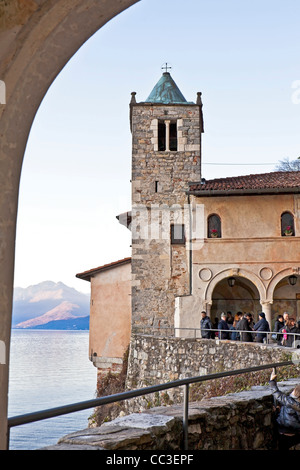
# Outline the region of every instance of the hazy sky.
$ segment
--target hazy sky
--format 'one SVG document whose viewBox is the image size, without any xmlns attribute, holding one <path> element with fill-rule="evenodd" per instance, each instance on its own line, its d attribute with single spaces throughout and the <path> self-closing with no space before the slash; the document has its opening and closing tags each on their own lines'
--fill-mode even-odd
<svg viewBox="0 0 300 470">
<path fill-rule="evenodd" d="M 296 0 L 142 0 L 107 24 L 88 41 L 67 64 L 48 91 L 35 118 L 27 146 L 21 180 L 17 235 L 15 285 L 23 287 L 46 280 L 61 281 L 79 290 L 89 292 L 89 283 L 75 278 L 77 273 L 130 255 L 130 232 L 118 223 L 115 215 L 130 210 L 131 136 L 129 122 L 129 104 L 132 90 L 136 92 L 137 101 L 145 100 L 160 77 L 162 64 L 167 62 L 172 66 L 171 75 L 188 101 L 195 101 L 198 91 L 202 91 L 205 132 L 203 136 L 202 174 L 206 179 L 272 171 L 279 160 L 288 157 L 295 160 L 300 154 L 300 2 Z"/>
</svg>

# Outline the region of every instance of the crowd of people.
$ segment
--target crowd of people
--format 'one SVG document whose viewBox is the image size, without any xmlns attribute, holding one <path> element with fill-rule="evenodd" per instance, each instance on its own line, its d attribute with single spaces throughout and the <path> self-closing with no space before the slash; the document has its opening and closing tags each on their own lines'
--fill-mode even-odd
<svg viewBox="0 0 300 470">
<path fill-rule="evenodd" d="M 273 331 L 271 332 L 270 326 L 267 320 L 264 312 L 260 312 L 258 321 L 255 322 L 252 314 L 239 312 L 235 316 L 231 312 L 223 313 L 222 311 L 220 320 L 216 317 L 213 324 L 205 311 L 202 311 L 200 324 L 201 334 L 201 338 L 212 339 L 218 338 L 222 340 L 228 339 L 246 342 L 255 342 L 262 343 L 266 341 L 269 332 L 272 339 L 279 345 L 290 347 L 294 346 L 295 340 L 300 342 L 300 334 L 300 321 L 296 322 L 295 318 L 290 317 L 286 311 L 283 315 L 278 315 L 276 319 Z"/>
</svg>

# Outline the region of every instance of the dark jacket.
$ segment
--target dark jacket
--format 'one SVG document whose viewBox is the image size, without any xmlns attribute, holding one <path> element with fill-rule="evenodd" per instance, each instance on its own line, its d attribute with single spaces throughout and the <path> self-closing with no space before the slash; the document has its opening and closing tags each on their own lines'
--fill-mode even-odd
<svg viewBox="0 0 300 470">
<path fill-rule="evenodd" d="M 226 321 L 221 319 L 218 325 L 218 330 L 226 330 L 224 331 L 220 331 L 219 334 L 219 339 L 228 339 L 230 338 L 229 331 L 228 332 L 229 328 L 228 325 Z"/>
<path fill-rule="evenodd" d="M 263 332 L 270 331 L 269 324 L 267 320 L 263 318 L 261 318 L 254 326 L 254 331 L 261 331 Z M 257 340 L 261 340 L 267 336 L 267 334 L 265 333 L 259 333 L 255 335 L 257 338 Z"/>
<path fill-rule="evenodd" d="M 240 340 L 244 342 L 252 342 L 253 340 L 252 334 L 247 332 L 252 331 L 252 330 L 246 317 L 244 317 L 240 320 L 239 325 L 239 330 L 243 330 L 242 331 L 240 334 Z M 243 332 L 244 330 L 245 332 L 245 333 Z"/>
<path fill-rule="evenodd" d="M 236 332 L 237 328 L 232 325 L 229 326 L 230 332 L 230 339 L 233 340 L 238 340 L 238 333 Z"/>
<path fill-rule="evenodd" d="M 275 399 L 280 406 L 280 412 L 277 418 L 279 432 L 284 433 L 300 433 L 300 402 L 296 399 L 291 396 L 279 391 L 277 384 L 275 380 L 270 381 L 270 386 L 272 390 L 272 393 Z"/>
<path fill-rule="evenodd" d="M 211 338 L 212 337 L 212 333 L 209 331 L 204 331 L 206 330 L 210 330 L 212 327 L 210 319 L 208 316 L 205 316 L 205 317 L 201 319 L 200 325 L 201 331 L 201 337 L 207 339 Z"/>
<path fill-rule="evenodd" d="M 277 319 L 275 322 L 274 327 L 274 332 L 278 333 L 284 326 L 284 322 L 282 320 L 282 322 Z M 278 334 L 276 336 L 276 340 L 279 341 L 282 339 L 282 335 Z"/>
<path fill-rule="evenodd" d="M 288 334 L 287 337 L 285 345 L 288 347 L 293 347 L 295 341 L 299 341 L 300 340 L 300 336 L 295 336 L 291 334 Z M 299 328 L 295 326 L 291 328 L 290 328 L 286 326 L 282 328 L 281 333 L 283 329 L 287 333 L 300 333 L 300 329 Z"/>
<path fill-rule="evenodd" d="M 236 323 L 236 329 L 237 331 L 236 336 L 236 340 L 240 340 L 241 338 L 240 339 L 240 334 L 239 329 L 240 331 L 240 325 L 242 318 Z"/>
</svg>

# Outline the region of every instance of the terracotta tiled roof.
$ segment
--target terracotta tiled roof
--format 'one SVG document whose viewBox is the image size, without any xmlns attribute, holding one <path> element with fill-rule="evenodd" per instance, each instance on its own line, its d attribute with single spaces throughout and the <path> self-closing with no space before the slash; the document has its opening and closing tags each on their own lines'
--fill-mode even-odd
<svg viewBox="0 0 300 470">
<path fill-rule="evenodd" d="M 82 279 L 87 280 L 89 281 L 92 276 L 100 272 L 114 268 L 124 264 L 130 263 L 131 261 L 131 257 L 127 257 L 120 260 L 109 263 L 83 272 L 81 273 L 76 274 L 76 277 Z"/>
<path fill-rule="evenodd" d="M 222 192 L 226 193 L 243 192 L 259 193 L 292 192 L 300 192 L 300 171 L 292 171 L 290 172 L 273 172 L 261 174 L 252 174 L 243 176 L 222 178 L 209 180 L 202 180 L 202 182 L 194 183 L 189 183 L 189 191 L 191 192 L 207 194 L 212 193 L 218 193 Z"/>
</svg>

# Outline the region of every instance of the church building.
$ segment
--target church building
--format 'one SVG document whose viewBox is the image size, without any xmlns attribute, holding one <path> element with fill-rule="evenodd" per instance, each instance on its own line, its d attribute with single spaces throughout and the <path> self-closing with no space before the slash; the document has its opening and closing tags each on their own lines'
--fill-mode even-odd
<svg viewBox="0 0 300 470">
<path fill-rule="evenodd" d="M 132 330 L 147 327 L 149 332 L 165 328 L 175 331 L 176 336 L 195 336 L 195 329 L 199 329 L 201 311 L 205 310 L 212 320 L 223 312 L 251 312 L 257 321 L 259 312 L 263 311 L 272 328 L 277 315 L 287 311 L 296 318 L 300 320 L 300 254 L 299 245 L 300 223 L 300 172 L 275 172 L 228 178 L 205 180 L 201 170 L 201 143 L 204 131 L 202 97 L 199 91 L 194 102 L 186 100 L 168 71 L 165 71 L 145 101 L 137 101 L 137 93 L 131 93 L 130 112 L 130 127 L 132 134 L 132 206 L 130 211 L 117 217 L 120 223 L 132 231 L 132 248 L 131 261 L 126 268 L 131 270 L 131 303 L 128 307 Z M 91 320 L 94 342 L 92 349 L 97 352 L 97 329 L 101 337 L 101 296 L 98 296 L 98 308 L 94 304 Z"/>
</svg>

